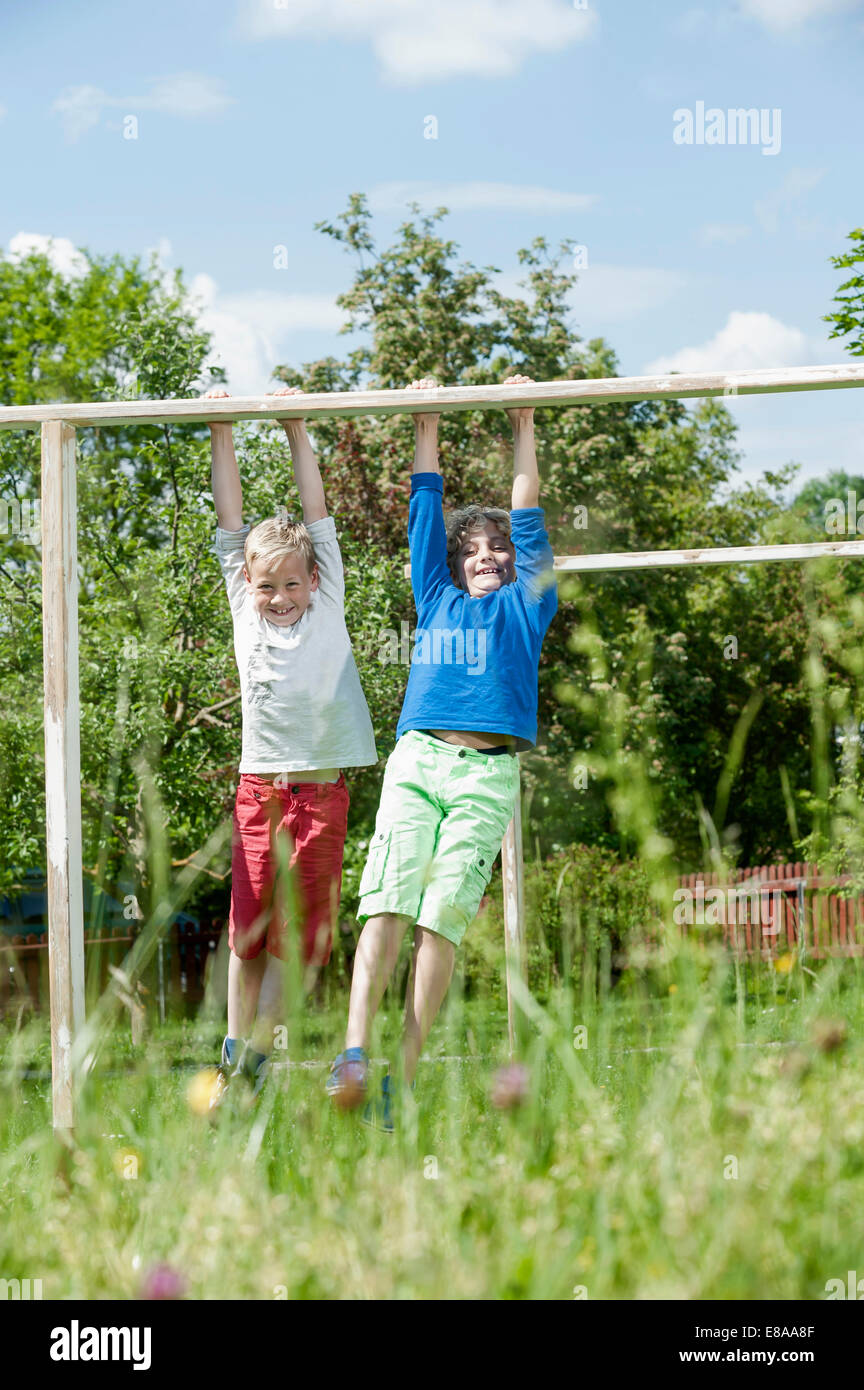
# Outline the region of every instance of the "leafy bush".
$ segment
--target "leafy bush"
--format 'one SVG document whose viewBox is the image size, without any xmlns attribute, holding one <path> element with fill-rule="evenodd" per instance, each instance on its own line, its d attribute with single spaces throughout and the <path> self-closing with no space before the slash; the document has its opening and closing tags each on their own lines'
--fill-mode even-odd
<svg viewBox="0 0 864 1390">
<path fill-rule="evenodd" d="M 554 985 L 571 984 L 578 990 L 604 993 L 615 983 L 626 966 L 628 945 L 646 940 L 656 916 L 651 900 L 648 876 L 643 866 L 635 860 L 620 861 L 610 849 L 577 843 L 544 860 L 525 864 L 525 890 L 527 967 L 529 987 L 538 998 L 546 999 Z M 466 934 L 461 965 L 466 993 L 489 992 L 501 998 L 504 992 L 504 926 L 501 872 L 496 872 L 483 912 Z"/>
</svg>

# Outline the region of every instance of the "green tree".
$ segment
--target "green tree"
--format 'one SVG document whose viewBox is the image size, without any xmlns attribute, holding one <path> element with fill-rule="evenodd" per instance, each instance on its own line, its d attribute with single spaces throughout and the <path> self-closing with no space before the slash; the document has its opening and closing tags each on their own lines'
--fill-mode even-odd
<svg viewBox="0 0 864 1390">
<path fill-rule="evenodd" d="M 853 249 L 831 258 L 832 266 L 841 270 L 849 269 L 856 271 L 839 286 L 833 300 L 838 308 L 823 317 L 825 321 L 834 325 L 830 337 L 849 337 L 853 340 L 846 345 L 846 350 L 855 355 L 864 355 L 864 274 L 856 268 L 864 264 L 864 228 L 858 228 L 850 232 L 847 239 L 853 243 Z"/>
<path fill-rule="evenodd" d="M 792 510 L 801 515 L 802 519 L 819 539 L 831 539 L 834 533 L 827 531 L 826 523 L 837 511 L 836 503 L 840 502 L 848 517 L 850 492 L 854 494 L 851 520 L 854 527 L 858 519 L 858 505 L 864 503 L 864 477 L 834 470 L 824 478 L 811 479 L 799 490 L 792 504 Z M 864 529 L 864 517 L 860 526 Z"/>
<path fill-rule="evenodd" d="M 610 778 L 598 774 L 576 792 L 572 771 L 595 757 L 607 692 L 626 688 L 630 711 L 625 739 L 643 748 L 658 787 L 660 820 L 690 858 L 700 853 L 699 799 L 712 807 L 730 739 L 754 686 L 778 658 L 763 649 L 770 618 L 759 605 L 772 596 L 745 574 L 648 571 L 563 580 L 559 613 L 546 639 L 540 675 L 540 744 L 523 762 L 531 809 L 530 832 L 546 850 L 578 838 L 623 847 L 609 806 Z M 355 280 L 338 302 L 347 314 L 345 329 L 362 337 L 345 359 L 283 366 L 276 375 L 307 390 L 398 387 L 427 373 L 447 384 L 478 384 L 521 370 L 539 379 L 581 379 L 617 375 L 615 352 L 600 338 L 583 344 L 571 321 L 570 297 L 578 278 L 565 270 L 570 244 L 553 249 L 541 237 L 519 253 L 524 293 L 508 297 L 497 288 L 496 267 L 458 263 L 458 247 L 440 233 L 446 209 L 423 215 L 415 205 L 390 246 L 378 250 L 365 198 L 356 193 L 340 217 L 319 227 L 355 258 Z M 733 420 L 721 405 L 707 401 L 689 411 L 677 400 L 537 411 L 544 506 L 556 553 L 751 544 L 780 519 L 789 472 L 768 476 L 761 485 L 730 489 L 738 463 Z M 315 424 L 328 487 L 353 567 L 361 575 L 371 553 L 379 556 L 377 603 L 389 596 L 386 625 L 413 624 L 413 609 L 403 573 L 412 434 L 409 420 L 363 418 Z M 440 454 L 448 504 L 485 500 L 507 505 L 510 485 L 510 431 L 503 412 L 477 411 L 442 416 Z M 772 844 L 780 792 L 776 760 L 750 780 L 741 833 L 741 851 Z M 365 686 L 376 691 L 379 746 L 391 747 L 406 671 L 377 671 L 367 646 L 362 672 Z M 574 644 L 584 623 L 593 625 L 603 643 L 608 669 L 599 682 Z M 753 659 L 731 662 L 723 657 L 723 636 L 737 632 L 750 614 L 740 645 Z M 648 666 L 634 659 L 646 626 L 653 635 Z M 378 773 L 364 773 L 359 782 L 377 785 Z M 790 677 L 785 658 L 777 680 Z"/>
<path fill-rule="evenodd" d="M 619 853 L 635 849 L 619 800 L 632 767 L 649 788 L 658 828 L 673 840 L 682 869 L 701 860 L 707 814 L 742 861 L 792 855 L 793 839 L 813 827 L 811 720 L 819 701 L 829 711 L 826 728 L 854 713 L 844 649 L 856 636 L 842 567 L 821 585 L 802 585 L 799 570 L 771 565 L 691 571 L 635 571 L 562 578 L 560 610 L 546 640 L 540 675 L 540 741 L 524 761 L 528 844 L 544 854 L 579 840 Z M 228 607 L 215 558 L 207 430 L 187 425 L 79 431 L 79 536 L 84 852 L 87 869 L 109 884 L 127 873 L 147 892 L 154 816 L 175 866 L 196 857 L 212 832 L 230 818 L 240 739 L 239 687 Z M 355 274 L 340 303 L 360 344 L 340 358 L 281 366 L 275 375 L 313 391 L 396 386 L 428 373 L 447 383 L 482 383 L 521 370 L 541 380 L 614 376 L 617 359 L 604 339 L 582 342 L 572 323 L 569 247 L 537 240 L 518 254 L 525 278 L 517 295 L 500 291 L 495 267 L 466 265 L 442 231 L 445 209 L 424 216 L 414 207 L 388 247 L 378 250 L 365 200 L 356 194 L 341 217 L 320 227 L 355 260 Z M 791 469 L 736 487 L 735 425 L 721 404 L 666 401 L 538 410 L 543 500 L 556 553 L 738 544 L 813 535 L 812 510 L 784 506 Z M 91 257 L 81 275 L 60 275 L 43 255 L 0 261 L 0 396 L 5 402 L 193 395 L 219 375 L 207 367 L 209 347 L 177 277 L 168 284 L 155 266 Z M 347 616 L 381 754 L 391 749 L 407 674 L 386 635 L 414 627 L 405 541 L 413 432 L 407 418 L 316 421 L 314 435 L 345 555 Z M 39 551 L 28 537 L 6 535 L 0 553 L 0 887 L 43 858 L 44 815 Z M 442 418 L 441 455 L 448 504 L 509 501 L 511 431 L 503 412 L 471 411 Z M 247 520 L 299 505 L 279 427 L 251 425 L 236 428 Z M 1 496 L 19 501 L 39 496 L 39 460 L 36 433 L 0 433 Z M 346 908 L 378 800 L 381 766 L 354 772 Z M 755 693 L 762 697 L 737 769 L 727 761 L 734 734 L 750 722 Z M 228 845 L 205 869 L 227 906 Z M 795 832 L 783 811 L 782 768 L 797 798 Z M 590 767 L 587 787 L 574 787 L 574 770 Z"/>
<path fill-rule="evenodd" d="M 226 624 L 208 555 L 212 518 L 206 510 L 206 430 L 136 427 L 79 431 L 78 449 L 79 601 L 84 864 L 112 879 L 124 868 L 139 882 L 147 881 L 142 768 L 153 767 L 178 855 L 192 853 L 213 818 L 212 792 L 190 769 L 233 762 L 235 730 L 229 723 L 207 726 L 198 712 L 215 702 L 226 683 Z M 210 339 L 198 329 L 178 278 L 167 284 L 155 266 L 113 258 L 87 258 L 83 274 L 62 275 L 43 254 L 0 263 L 0 392 L 5 403 L 185 395 L 221 374 L 204 367 Z M 40 555 L 32 537 L 5 536 L 0 567 L 0 676 L 6 696 L 0 721 L 0 882 L 10 883 L 21 870 L 44 860 L 44 760 L 42 726 Z M 38 498 L 40 483 L 38 433 L 0 434 L 2 497 L 19 500 Z"/>
</svg>

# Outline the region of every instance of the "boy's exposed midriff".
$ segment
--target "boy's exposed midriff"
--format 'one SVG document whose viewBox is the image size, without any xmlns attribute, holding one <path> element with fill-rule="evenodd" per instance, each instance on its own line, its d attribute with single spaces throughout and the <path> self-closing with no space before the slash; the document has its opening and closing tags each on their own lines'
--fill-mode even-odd
<svg viewBox="0 0 864 1390">
<path fill-rule="evenodd" d="M 496 747 L 509 746 L 515 744 L 515 737 L 506 734 L 475 731 L 431 729 L 430 733 L 446 742 L 480 750 Z"/>
<path fill-rule="evenodd" d="M 284 785 L 291 783 L 331 783 L 337 781 L 339 777 L 339 768 L 329 769 L 305 770 L 301 772 L 259 773 L 253 774 L 261 780 L 272 784 L 279 783 Z"/>
</svg>

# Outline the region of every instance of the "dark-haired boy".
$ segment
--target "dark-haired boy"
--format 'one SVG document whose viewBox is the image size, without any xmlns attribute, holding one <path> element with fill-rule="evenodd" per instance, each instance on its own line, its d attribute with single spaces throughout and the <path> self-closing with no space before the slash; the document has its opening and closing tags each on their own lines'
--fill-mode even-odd
<svg viewBox="0 0 864 1390">
<path fill-rule="evenodd" d="M 422 654 L 415 648 L 394 750 L 388 759 L 374 833 L 360 887 L 359 920 L 364 923 L 355 957 L 345 1049 L 333 1062 L 326 1089 L 338 1103 L 348 1108 L 366 1097 L 369 1033 L 407 927 L 415 926 L 414 952 L 407 993 L 403 1054 L 404 1081 L 412 1085 L 421 1048 L 450 984 L 456 950 L 477 911 L 520 791 L 517 753 L 536 741 L 538 666 L 543 638 L 557 607 L 552 555 L 540 506 L 532 408 L 508 409 L 514 436 L 514 475 L 511 512 L 485 507 L 469 508 L 443 519 L 442 482 L 437 455 L 437 413 L 414 415 L 416 436 L 409 523 L 412 586 L 417 610 L 417 632 L 427 638 Z M 383 1080 L 381 1099 L 370 1103 L 363 1118 L 389 1131 L 392 1127 L 390 1073 Z M 531 379 L 517 375 L 503 384 L 523 384 Z M 411 386 L 427 390 L 436 383 L 426 379 Z"/>
</svg>

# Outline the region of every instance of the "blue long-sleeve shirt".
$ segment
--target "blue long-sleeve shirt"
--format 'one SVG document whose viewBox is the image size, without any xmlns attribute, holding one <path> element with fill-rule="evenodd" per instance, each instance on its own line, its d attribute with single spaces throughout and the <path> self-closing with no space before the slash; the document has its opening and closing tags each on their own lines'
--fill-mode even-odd
<svg viewBox="0 0 864 1390">
<path fill-rule="evenodd" d="M 516 581 L 477 599 L 455 585 L 447 564 L 442 479 L 438 473 L 413 474 L 408 528 L 412 582 L 417 612 L 417 630 L 405 698 L 397 729 L 397 737 L 412 729 L 479 730 L 515 736 L 518 749 L 532 746 L 537 738 L 538 667 L 543 637 L 557 609 L 557 590 L 552 570 L 553 558 L 541 508 L 514 509 L 511 513 L 511 538 L 515 552 Z"/>
</svg>

